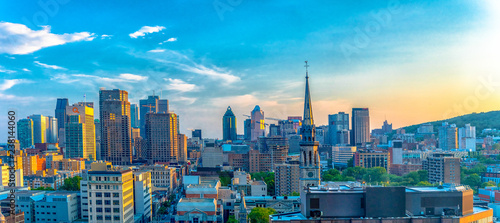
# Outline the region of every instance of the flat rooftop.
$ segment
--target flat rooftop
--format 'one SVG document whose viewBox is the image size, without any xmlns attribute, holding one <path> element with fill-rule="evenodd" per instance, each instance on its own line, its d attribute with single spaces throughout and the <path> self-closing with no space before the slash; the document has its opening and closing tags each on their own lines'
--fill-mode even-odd
<svg viewBox="0 0 500 223">
<path fill-rule="evenodd" d="M 213 204 L 215 199 L 213 198 L 180 198 L 182 199 L 178 202 L 181 203 L 211 203 Z"/>
</svg>

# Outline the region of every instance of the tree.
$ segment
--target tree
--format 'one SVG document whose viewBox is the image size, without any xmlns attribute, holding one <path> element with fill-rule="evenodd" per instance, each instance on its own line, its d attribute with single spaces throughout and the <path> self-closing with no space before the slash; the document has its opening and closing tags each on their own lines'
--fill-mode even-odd
<svg viewBox="0 0 500 223">
<path fill-rule="evenodd" d="M 236 220 L 236 219 L 234 215 L 230 215 L 228 219 L 227 223 L 237 223 L 240 221 Z"/>
<path fill-rule="evenodd" d="M 432 186 L 432 184 L 427 181 L 421 181 L 414 186 Z"/>
<path fill-rule="evenodd" d="M 468 185 L 475 190 L 476 190 L 480 187 L 482 183 L 481 184 L 481 179 L 479 175 L 475 173 L 470 175 L 466 177 L 465 176 L 464 184 Z"/>
<path fill-rule="evenodd" d="M 275 209 L 271 208 L 268 208 L 257 207 L 253 208 L 248 216 L 249 219 L 251 219 L 251 223 L 269 223 L 269 216 L 276 213 Z"/>
<path fill-rule="evenodd" d="M 291 193 L 291 196 L 300 196 L 300 193 L 299 192 L 295 192 L 295 191 Z"/>
<path fill-rule="evenodd" d="M 352 156 L 352 158 L 348 160 L 347 165 L 347 167 L 354 167 L 354 159 Z"/>
<path fill-rule="evenodd" d="M 230 172 L 226 171 L 220 171 L 222 172 L 218 172 L 221 185 L 222 186 L 226 186 L 230 184 L 231 182 L 232 176 L 231 178 Z"/>
<path fill-rule="evenodd" d="M 55 189 L 51 187 L 39 187 L 35 189 L 31 189 L 34 190 L 49 191 L 55 191 Z"/>
<path fill-rule="evenodd" d="M 323 171 L 321 174 L 322 181 L 344 181 L 344 177 L 341 174 L 337 169 L 330 169 L 326 171 Z"/>
<path fill-rule="evenodd" d="M 75 191 L 80 191 L 80 182 L 82 178 L 79 176 L 74 176 L 76 177 L 71 177 L 64 180 L 64 182 L 63 186 L 59 187 L 60 190 Z"/>
<path fill-rule="evenodd" d="M 487 181 L 489 182 L 485 182 L 481 184 L 481 188 L 490 187 L 495 187 L 496 185 L 496 183 L 492 181 Z"/>
<path fill-rule="evenodd" d="M 352 177 L 356 180 L 361 180 L 363 176 L 366 172 L 366 169 L 362 167 L 350 167 L 348 168 L 342 172 L 342 175 L 345 177 Z"/>
<path fill-rule="evenodd" d="M 381 167 L 375 167 L 371 168 L 368 168 L 366 173 L 363 176 L 363 180 L 367 182 L 385 182 L 389 181 L 389 178 L 386 172 L 385 168 Z"/>
</svg>

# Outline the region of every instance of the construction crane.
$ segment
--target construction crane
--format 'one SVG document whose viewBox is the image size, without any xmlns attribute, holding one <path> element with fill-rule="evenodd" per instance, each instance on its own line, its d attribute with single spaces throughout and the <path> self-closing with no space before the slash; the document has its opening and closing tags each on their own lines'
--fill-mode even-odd
<svg viewBox="0 0 500 223">
<path fill-rule="evenodd" d="M 155 108 L 157 106 L 149 105 L 141 105 L 144 107 L 148 107 L 149 109 L 149 113 L 151 113 L 151 108 Z"/>
<path fill-rule="evenodd" d="M 273 118 L 265 117 L 264 119 L 272 120 L 277 121 L 281 121 L 284 119 Z M 252 117 L 249 115 L 244 115 L 243 113 L 243 116 L 250 118 Z"/>
</svg>

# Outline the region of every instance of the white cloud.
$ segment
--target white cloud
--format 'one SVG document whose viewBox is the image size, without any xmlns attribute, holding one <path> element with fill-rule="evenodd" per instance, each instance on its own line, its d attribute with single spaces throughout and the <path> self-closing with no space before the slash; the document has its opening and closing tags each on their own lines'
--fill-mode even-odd
<svg viewBox="0 0 500 223">
<path fill-rule="evenodd" d="M 134 74 L 124 73 L 119 75 L 119 78 L 126 80 L 133 81 L 141 81 L 146 80 L 149 78 L 145 76 L 136 75 Z"/>
<path fill-rule="evenodd" d="M 21 69 L 26 72 L 31 72 L 29 69 L 25 68 Z"/>
<path fill-rule="evenodd" d="M 6 73 L 10 74 L 11 73 L 15 73 L 16 71 L 6 69 L 2 66 L 0 64 L 0 72 L 2 73 Z"/>
<path fill-rule="evenodd" d="M 164 80 L 169 82 L 170 83 L 166 87 L 170 90 L 174 90 L 182 92 L 187 92 L 196 90 L 196 85 L 194 84 L 190 84 L 180 79 L 164 78 Z"/>
<path fill-rule="evenodd" d="M 155 27 L 149 26 L 144 26 L 137 31 L 128 35 L 132 38 L 138 38 L 140 36 L 145 36 L 146 34 L 158 32 L 166 28 L 162 26 L 153 26 Z"/>
<path fill-rule="evenodd" d="M 101 34 L 101 39 L 110 39 L 114 36 L 113 35 L 109 35 L 103 34 L 102 36 Z"/>
<path fill-rule="evenodd" d="M 50 65 L 42 63 L 38 61 L 34 61 L 34 63 L 42 67 L 51 69 L 60 70 L 66 70 L 66 68 L 54 65 Z"/>
<path fill-rule="evenodd" d="M 28 54 L 50 46 L 62 45 L 67 43 L 81 41 L 92 41 L 95 37 L 94 33 L 83 32 L 68 34 L 56 34 L 50 33 L 50 26 L 45 26 L 40 30 L 32 30 L 23 24 L 19 24 L 6 22 L 0 22 L 0 53 L 15 54 Z"/>
<path fill-rule="evenodd" d="M 73 83 L 79 80 L 77 79 L 71 79 L 68 75 L 64 74 L 57 74 L 49 79 L 52 81 L 56 81 L 60 83 L 67 84 Z"/>
<path fill-rule="evenodd" d="M 177 97 L 170 99 L 170 101 L 175 102 L 185 102 L 187 104 L 193 104 L 197 99 L 198 98 L 189 97 L 185 97 L 179 96 L 181 97 Z"/>
<path fill-rule="evenodd" d="M 171 37 L 173 38 L 170 38 L 164 41 L 159 43 L 160 45 L 164 43 L 170 42 L 174 42 L 177 41 L 177 38 Z"/>
<path fill-rule="evenodd" d="M 11 88 L 16 85 L 22 83 L 28 83 L 32 82 L 27 80 L 21 79 L 7 79 L 1 84 L 0 85 L 0 91 L 4 91 Z"/>
<path fill-rule="evenodd" d="M 163 49 L 156 49 L 152 50 L 147 51 L 151 53 L 156 53 L 165 52 L 165 50 Z"/>
<path fill-rule="evenodd" d="M 232 75 L 231 72 L 214 66 L 213 68 L 209 68 L 204 66 L 205 65 L 198 64 L 193 62 L 193 66 L 188 65 L 184 64 L 178 64 L 180 69 L 185 71 L 194 73 L 211 77 L 211 78 L 220 79 L 224 80 L 227 83 L 232 83 L 240 80 L 239 76 Z"/>
<path fill-rule="evenodd" d="M 0 101 L 9 101 L 17 103 L 24 103 L 29 101 L 33 101 L 34 99 L 34 97 L 21 97 L 19 96 L 6 94 L 0 93 Z"/>
</svg>

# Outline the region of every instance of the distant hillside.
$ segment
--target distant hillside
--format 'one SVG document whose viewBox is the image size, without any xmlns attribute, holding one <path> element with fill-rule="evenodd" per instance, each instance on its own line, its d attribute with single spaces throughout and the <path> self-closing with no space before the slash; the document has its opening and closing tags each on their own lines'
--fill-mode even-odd
<svg viewBox="0 0 500 223">
<path fill-rule="evenodd" d="M 443 122 L 447 122 L 450 124 L 456 124 L 458 128 L 462 127 L 466 124 L 470 123 L 471 125 L 476 127 L 476 132 L 478 136 L 484 128 L 491 128 L 500 129 L 500 111 L 491 111 L 489 112 L 474 113 L 443 120 L 436 121 L 430 122 L 425 122 L 434 125 L 434 132 L 438 133 L 439 126 L 441 126 Z M 420 125 L 425 123 L 420 124 L 404 127 L 407 133 L 416 133 L 417 129 Z"/>
</svg>

